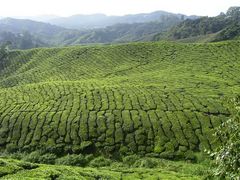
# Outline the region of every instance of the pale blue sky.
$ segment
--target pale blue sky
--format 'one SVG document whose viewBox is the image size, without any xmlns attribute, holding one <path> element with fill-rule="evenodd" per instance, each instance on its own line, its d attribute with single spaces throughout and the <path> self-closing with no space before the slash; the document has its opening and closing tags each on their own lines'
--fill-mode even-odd
<svg viewBox="0 0 240 180">
<path fill-rule="evenodd" d="M 204 15 L 213 16 L 217 15 L 221 12 L 225 12 L 230 6 L 240 6 L 240 0 L 0 0 L 0 16 L 31 16 L 47 14 L 63 16 L 69 16 L 75 14 L 84 14 L 103 13 L 109 15 L 119 15 L 139 13 L 156 11 L 157 10 L 163 10 L 176 13 L 182 13 L 188 15 Z"/>
</svg>

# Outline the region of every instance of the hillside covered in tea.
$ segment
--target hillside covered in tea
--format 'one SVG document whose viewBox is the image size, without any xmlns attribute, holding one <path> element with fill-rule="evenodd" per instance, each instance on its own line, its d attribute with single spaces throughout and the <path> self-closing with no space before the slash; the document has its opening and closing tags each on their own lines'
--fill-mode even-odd
<svg viewBox="0 0 240 180">
<path fill-rule="evenodd" d="M 22 51 L 11 51 L 8 56 L 0 60 L 0 151 L 14 152 L 19 151 L 31 152 L 40 149 L 47 152 L 52 152 L 59 156 L 66 154 L 83 154 L 106 155 L 113 158 L 117 158 L 132 154 L 144 155 L 149 154 L 164 158 L 194 159 L 194 152 L 215 148 L 222 141 L 213 137 L 213 129 L 218 126 L 231 115 L 231 108 L 229 108 L 228 99 L 233 97 L 240 92 L 239 70 L 240 66 L 240 41 L 225 42 L 208 44 L 187 44 L 163 42 L 149 43 L 136 43 L 117 45 L 95 46 L 80 46 L 61 48 L 41 48 Z"/>
</svg>

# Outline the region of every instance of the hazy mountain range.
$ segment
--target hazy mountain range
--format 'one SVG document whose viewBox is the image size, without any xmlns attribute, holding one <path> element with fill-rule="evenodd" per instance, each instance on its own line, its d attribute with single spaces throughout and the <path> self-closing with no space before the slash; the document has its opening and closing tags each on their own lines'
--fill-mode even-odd
<svg viewBox="0 0 240 180">
<path fill-rule="evenodd" d="M 171 18 L 184 19 L 182 20 L 189 19 L 195 19 L 199 17 L 197 16 L 188 16 L 181 14 L 176 14 L 163 11 L 154 11 L 156 12 L 148 13 L 135 14 L 120 16 L 108 16 L 104 14 L 98 14 L 82 15 L 80 14 L 74 15 L 67 17 L 61 17 L 53 15 L 32 16 L 14 17 L 12 18 L 19 19 L 26 19 L 48 23 L 66 28 L 75 29 L 84 29 L 103 28 L 109 26 L 111 26 L 116 24 L 129 23 L 127 24 L 138 23 L 150 22 L 154 21 L 163 22 L 167 21 L 165 20 Z"/>
<path fill-rule="evenodd" d="M 196 16 L 188 16 L 181 14 L 176 14 L 163 11 L 155 11 L 157 12 L 147 13 L 137 14 L 121 16 L 108 16 L 103 14 L 83 15 L 76 15 L 68 17 L 61 17 L 52 19 L 48 21 L 49 23 L 60 26 L 70 28 L 74 28 L 81 29 L 86 28 L 84 29 L 95 28 L 102 28 L 116 24 L 129 23 L 127 24 L 138 23 L 151 22 L 155 21 L 160 22 L 164 22 L 168 19 L 170 18 L 183 19 L 183 20 L 188 18 L 192 19 L 196 19 L 198 17 Z"/>
<path fill-rule="evenodd" d="M 107 43 L 151 40 L 157 34 L 161 32 L 166 31 L 172 27 L 189 18 L 192 19 L 196 19 L 196 16 L 187 16 L 178 14 L 169 13 L 162 11 L 152 13 L 121 16 L 107 16 L 102 14 L 88 15 L 77 15 L 66 18 L 51 16 L 28 17 L 30 19 L 24 19 L 6 18 L 0 20 L 0 42 L 12 41 L 12 48 L 18 48 L 22 49 L 45 46 L 58 46 L 93 43 Z M 46 22 L 36 22 L 38 21 L 28 20 L 32 19 Z"/>
<path fill-rule="evenodd" d="M 206 17 L 188 16 L 180 14 L 175 14 L 162 11 L 159 11 L 147 14 L 140 14 L 121 16 L 107 16 L 102 14 L 86 15 L 76 15 L 69 17 L 58 17 L 50 15 L 35 17 L 28 17 L 29 19 L 4 18 L 0 20 L 0 44 L 9 41 L 12 43 L 12 48 L 23 49 L 38 47 L 64 46 L 69 45 L 97 43 L 119 43 L 139 41 L 147 41 L 170 40 L 188 42 L 204 42 L 224 40 L 238 38 L 240 34 L 240 7 L 231 7 L 226 13 L 222 13 L 218 16 L 214 17 Z"/>
</svg>

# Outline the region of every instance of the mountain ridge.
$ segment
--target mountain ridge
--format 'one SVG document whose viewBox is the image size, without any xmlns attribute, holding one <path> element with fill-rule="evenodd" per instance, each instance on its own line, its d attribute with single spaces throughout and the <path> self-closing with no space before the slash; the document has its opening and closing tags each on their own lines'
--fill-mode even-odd
<svg viewBox="0 0 240 180">
<path fill-rule="evenodd" d="M 156 38 L 158 40 L 165 39 L 174 40 L 182 40 L 186 39 L 186 43 L 188 40 L 190 41 L 197 37 L 201 37 L 199 40 L 204 42 L 219 41 L 227 40 L 236 39 L 240 37 L 240 7 L 236 6 L 237 7 L 230 7 L 227 11 L 226 13 L 222 13 L 219 15 L 215 17 L 203 17 L 194 20 L 188 19 L 171 28 L 168 32 L 164 33 L 160 33 Z M 209 36 L 210 38 L 207 37 Z"/>
<path fill-rule="evenodd" d="M 134 41 L 145 40 L 151 40 L 154 35 L 160 32 L 165 31 L 169 28 L 177 24 L 182 21 L 184 17 L 179 15 L 161 16 L 160 12 L 150 13 L 150 16 L 154 16 L 157 15 L 162 17 L 161 21 L 152 21 L 151 18 L 142 23 L 135 23 L 141 20 L 142 22 L 142 16 L 146 16 L 146 14 L 141 14 L 141 17 L 135 17 L 139 15 L 130 15 L 135 18 L 135 20 L 127 21 L 128 17 L 124 16 L 125 20 L 121 21 L 121 22 L 113 20 L 114 25 L 108 26 L 103 28 L 78 30 L 64 28 L 48 23 L 37 22 L 30 20 L 7 18 L 0 20 L 0 39 L 3 43 L 7 41 L 12 41 L 12 47 L 15 48 L 26 49 L 26 48 L 46 46 L 59 46 L 79 44 L 100 43 L 113 43 Z M 26 36 L 22 36 L 23 32 L 25 32 L 24 35 Z"/>
<path fill-rule="evenodd" d="M 114 22 L 115 24 L 101 28 L 79 29 L 69 29 L 47 23 L 37 22 L 29 20 L 22 20 L 9 18 L 0 20 L 0 44 L 10 41 L 12 42 L 12 48 L 19 49 L 25 49 L 37 47 L 66 46 L 80 44 L 98 44 L 121 43 L 141 41 L 158 41 L 165 40 L 170 41 L 193 42 L 210 42 L 235 39 L 240 38 L 240 14 L 239 7 L 230 7 L 226 14 L 222 13 L 218 16 L 214 17 L 202 17 L 195 19 L 197 17 L 192 17 L 192 19 L 188 19 L 188 17 L 180 14 L 175 14 L 159 11 L 148 14 L 144 14 L 124 16 L 119 20 L 106 22 L 105 24 Z M 100 22 L 108 16 L 100 14 L 96 14 L 88 17 L 83 24 L 87 22 L 91 24 L 92 23 Z M 91 16 L 92 22 L 88 21 Z M 96 16 L 100 17 L 100 19 L 94 18 Z M 144 19 L 142 16 L 148 16 Z M 111 16 L 109 17 L 113 18 L 115 17 Z"/>
<path fill-rule="evenodd" d="M 59 18 L 49 21 L 50 23 L 61 26 L 66 27 L 79 29 L 79 28 L 83 29 L 90 28 L 102 28 L 116 24 L 123 23 L 130 23 L 128 24 L 135 23 L 141 23 L 153 21 L 157 21 L 162 22 L 163 18 L 173 16 L 176 18 L 182 18 L 184 19 L 189 18 L 194 19 L 198 17 L 196 16 L 188 16 L 181 14 L 177 14 L 171 13 L 164 11 L 157 11 L 149 13 L 132 14 L 121 16 L 108 16 L 104 14 L 83 15 L 74 15 L 69 17 Z"/>
</svg>

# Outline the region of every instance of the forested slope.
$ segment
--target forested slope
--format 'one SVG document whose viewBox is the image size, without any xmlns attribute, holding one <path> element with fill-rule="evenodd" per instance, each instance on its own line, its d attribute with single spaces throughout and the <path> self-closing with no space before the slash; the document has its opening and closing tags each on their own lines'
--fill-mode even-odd
<svg viewBox="0 0 240 180">
<path fill-rule="evenodd" d="M 203 17 L 196 19 L 188 19 L 180 23 L 169 30 L 169 31 L 165 32 L 161 32 L 157 35 L 155 35 L 154 39 L 158 40 L 165 39 L 172 40 L 176 41 L 176 40 L 184 42 L 217 42 L 219 41 L 239 39 L 240 35 L 240 7 L 236 6 L 237 7 L 230 7 L 226 13 L 221 13 L 220 15 L 213 17 Z"/>
</svg>

